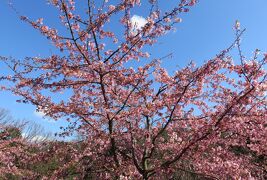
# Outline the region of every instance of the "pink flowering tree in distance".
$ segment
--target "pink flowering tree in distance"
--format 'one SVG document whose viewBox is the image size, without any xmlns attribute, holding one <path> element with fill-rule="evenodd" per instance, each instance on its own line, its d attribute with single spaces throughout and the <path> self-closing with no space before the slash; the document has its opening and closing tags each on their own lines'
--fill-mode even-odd
<svg viewBox="0 0 267 180">
<path fill-rule="evenodd" d="M 151 46 L 156 43 L 157 38 L 162 36 L 172 29 L 174 24 L 181 22 L 180 14 L 188 12 L 190 8 L 196 4 L 196 0 L 177 0 L 176 7 L 170 7 L 169 11 L 163 12 L 157 8 L 157 1 L 149 0 L 150 7 L 144 7 L 149 11 L 144 24 L 141 28 L 131 20 L 131 12 L 137 7 L 142 7 L 140 0 L 100 1 L 84 1 L 83 7 L 87 7 L 85 13 L 77 9 L 74 0 L 53 0 L 49 2 L 58 9 L 60 20 L 68 33 L 58 33 L 57 29 L 44 25 L 42 17 L 36 21 L 24 16 L 20 18 L 39 31 L 50 40 L 62 51 L 62 55 L 54 54 L 49 57 L 36 57 L 19 60 L 2 57 L 1 59 L 14 72 L 10 75 L 0 77 L 3 82 L 9 81 L 10 86 L 1 87 L 23 98 L 19 102 L 34 104 L 37 110 L 54 119 L 66 119 L 70 124 L 63 134 L 68 135 L 74 132 L 82 134 L 84 146 L 81 151 L 72 151 L 72 159 L 69 164 L 77 164 L 86 158 L 91 160 L 83 166 L 81 173 L 94 174 L 101 179 L 164 179 L 175 178 L 184 172 L 212 179 L 225 179 L 250 178 L 266 179 L 267 127 L 266 97 L 267 83 L 267 75 L 264 67 L 267 61 L 267 53 L 260 56 L 257 49 L 253 58 L 245 60 L 240 47 L 240 37 L 244 31 L 237 22 L 235 27 L 236 37 L 232 45 L 198 67 L 193 62 L 171 75 L 160 64 L 160 59 L 149 60 L 149 53 L 144 51 L 144 47 Z M 237 48 L 239 55 L 238 60 L 234 62 L 229 53 L 233 48 Z M 55 172 L 55 177 L 59 177 L 69 165 L 68 164 Z M 128 62 L 140 63 L 139 67 L 130 67 Z M 119 29 L 111 30 L 113 24 L 120 22 Z M 56 94 L 65 93 L 62 99 L 58 100 Z"/>
</svg>

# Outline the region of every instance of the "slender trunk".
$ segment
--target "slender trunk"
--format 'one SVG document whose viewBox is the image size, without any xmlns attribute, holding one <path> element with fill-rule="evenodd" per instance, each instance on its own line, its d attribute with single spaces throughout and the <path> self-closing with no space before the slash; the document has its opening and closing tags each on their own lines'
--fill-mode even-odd
<svg viewBox="0 0 267 180">
<path fill-rule="evenodd" d="M 143 176 L 143 180 L 148 180 L 149 178 L 147 173 L 146 173 L 141 176 Z"/>
</svg>

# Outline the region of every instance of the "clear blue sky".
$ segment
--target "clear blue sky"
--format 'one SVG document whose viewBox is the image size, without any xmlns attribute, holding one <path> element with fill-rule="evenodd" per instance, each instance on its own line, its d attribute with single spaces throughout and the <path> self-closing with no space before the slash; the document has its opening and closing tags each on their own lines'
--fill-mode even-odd
<svg viewBox="0 0 267 180">
<path fill-rule="evenodd" d="M 240 21 L 242 26 L 247 29 L 242 42 L 243 50 L 248 58 L 252 55 L 252 51 L 257 48 L 265 52 L 267 51 L 267 0 L 200 0 L 197 6 L 191 9 L 189 13 L 182 15 L 183 22 L 176 26 L 176 32 L 171 32 L 159 40 L 159 44 L 152 48 L 152 58 L 165 56 L 170 53 L 174 53 L 172 59 L 166 59 L 163 64 L 170 72 L 175 70 L 178 66 L 182 67 L 192 59 L 199 64 L 207 59 L 211 58 L 221 50 L 228 46 L 234 40 L 234 32 L 232 28 L 236 19 Z M 40 35 L 40 33 L 25 23 L 20 21 L 18 16 L 7 4 L 7 0 L 0 0 L 0 55 L 5 56 L 11 56 L 17 58 L 22 58 L 28 56 L 47 56 L 57 52 L 46 38 Z M 15 102 L 18 98 L 7 92 L 0 92 L 0 106 L 10 110 L 15 117 L 28 119 L 39 123 L 47 129 L 54 132 L 57 131 L 59 126 L 63 124 L 62 122 L 53 123 L 43 119 L 34 113 L 35 109 L 32 105 L 19 104 Z M 18 10 L 22 15 L 26 15 L 33 18 L 45 17 L 46 22 L 53 26 L 58 26 L 55 20 L 57 17 L 56 10 L 50 6 L 47 5 L 45 0 L 41 1 L 31 0 L 13 0 L 14 4 Z M 164 0 L 165 4 L 179 2 L 175 0 Z M 6 71 L 2 65 L 0 72 Z M 138 15 L 142 15 L 142 10 L 138 11 Z M 167 8 L 164 4 L 162 8 Z"/>
</svg>

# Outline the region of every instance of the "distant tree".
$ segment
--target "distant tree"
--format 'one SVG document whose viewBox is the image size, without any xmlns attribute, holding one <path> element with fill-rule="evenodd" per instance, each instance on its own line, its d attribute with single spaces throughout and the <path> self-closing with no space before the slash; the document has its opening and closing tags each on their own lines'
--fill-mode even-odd
<svg viewBox="0 0 267 180">
<path fill-rule="evenodd" d="M 5 132 L 6 136 L 2 136 L 2 139 L 9 139 L 20 138 L 22 137 L 20 129 L 15 127 L 6 127 L 3 132 L 0 132 L 4 134 Z"/>
<path fill-rule="evenodd" d="M 2 127 L 8 124 L 13 123 L 14 120 L 10 115 L 8 111 L 2 108 L 0 108 L 0 123 Z"/>
<path fill-rule="evenodd" d="M 7 110 L 3 109 L 0 108 L 0 138 L 3 140 L 9 140 L 17 138 L 21 138 L 22 137 L 21 130 L 18 125 L 18 123 L 16 127 L 15 124 L 16 121 L 15 121 L 12 116 L 10 116 L 9 112 Z"/>
<path fill-rule="evenodd" d="M 1 131 L 4 133 L 9 134 L 9 138 L 18 137 L 22 138 L 27 141 L 33 143 L 38 143 L 45 142 L 49 140 L 51 141 L 55 139 L 53 135 L 45 130 L 42 126 L 38 124 L 31 121 L 15 119 L 7 110 L 0 108 L 0 123 Z"/>
<path fill-rule="evenodd" d="M 8 76 L 2 76 L 2 80 L 11 81 L 13 85 L 2 88 L 22 97 L 21 102 L 34 104 L 38 110 L 55 119 L 65 118 L 71 123 L 65 132 L 66 136 L 76 131 L 84 135 L 84 147 L 78 150 L 64 151 L 63 158 L 70 158 L 68 162 L 60 169 L 55 171 L 55 177 L 62 177 L 68 173 L 71 166 L 82 165 L 79 173 L 88 179 L 90 175 L 95 175 L 99 179 L 173 179 L 181 177 L 181 173 L 188 173 L 196 177 L 203 177 L 213 179 L 234 179 L 247 178 L 262 179 L 266 178 L 266 170 L 267 134 L 266 127 L 267 111 L 266 94 L 267 86 L 265 65 L 267 61 L 267 53 L 259 58 L 257 49 L 253 58 L 245 60 L 240 47 L 240 37 L 243 32 L 238 21 L 235 27 L 236 31 L 236 38 L 233 44 L 199 67 L 192 63 L 171 75 L 160 64 L 160 59 L 143 61 L 149 57 L 149 53 L 143 51 L 145 46 L 151 46 L 156 43 L 156 39 L 172 29 L 174 24 L 182 21 L 179 17 L 181 12 L 188 12 L 190 7 L 196 4 L 196 0 L 181 0 L 169 12 L 162 12 L 157 5 L 157 1 L 148 1 L 152 5 L 148 7 L 149 14 L 145 20 L 146 24 L 141 27 L 131 22 L 131 12 L 137 7 L 142 6 L 140 0 L 102 1 L 87 1 L 85 13 L 75 9 L 75 0 L 52 0 L 51 4 L 58 8 L 61 22 L 69 33 L 69 37 L 59 34 L 57 30 L 43 24 L 43 18 L 35 21 L 23 16 L 22 20 L 27 22 L 49 39 L 64 53 L 62 56 L 54 54 L 49 57 L 41 57 L 27 58 L 22 61 L 1 57 L 14 73 Z M 236 46 L 238 51 L 240 63 L 235 63 L 229 53 Z M 70 91 L 64 100 L 57 101 L 52 94 L 56 95 L 66 90 Z M 121 25 L 119 29 L 109 28 L 118 16 Z M 139 68 L 129 67 L 128 62 L 133 61 L 137 64 L 142 59 Z M 54 149 L 55 153 L 62 153 L 62 148 Z"/>
</svg>

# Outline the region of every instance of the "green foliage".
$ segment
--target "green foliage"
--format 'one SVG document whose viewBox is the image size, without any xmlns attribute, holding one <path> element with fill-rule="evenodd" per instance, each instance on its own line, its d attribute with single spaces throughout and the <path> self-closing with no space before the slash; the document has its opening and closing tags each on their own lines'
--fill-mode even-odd
<svg viewBox="0 0 267 180">
<path fill-rule="evenodd" d="M 48 175 L 52 173 L 54 170 L 58 169 L 59 165 L 59 163 L 57 159 L 55 158 L 54 158 L 50 159 L 50 160 L 46 162 L 40 161 L 31 165 L 30 165 L 29 169 L 39 174 L 45 176 L 43 175 Z"/>
<path fill-rule="evenodd" d="M 8 140 L 16 138 L 20 138 L 22 137 L 21 130 L 19 128 L 15 127 L 10 126 L 12 127 L 7 127 L 0 132 L 0 138 L 3 140 Z"/>
<path fill-rule="evenodd" d="M 0 180 L 21 180 L 22 178 L 20 176 L 11 174 L 12 173 L 6 173 L 8 174 L 4 174 L 1 178 L 0 176 Z"/>
<path fill-rule="evenodd" d="M 231 146 L 231 150 L 234 154 L 239 155 L 247 155 L 251 153 L 251 151 L 247 148 L 243 146 Z"/>
</svg>

